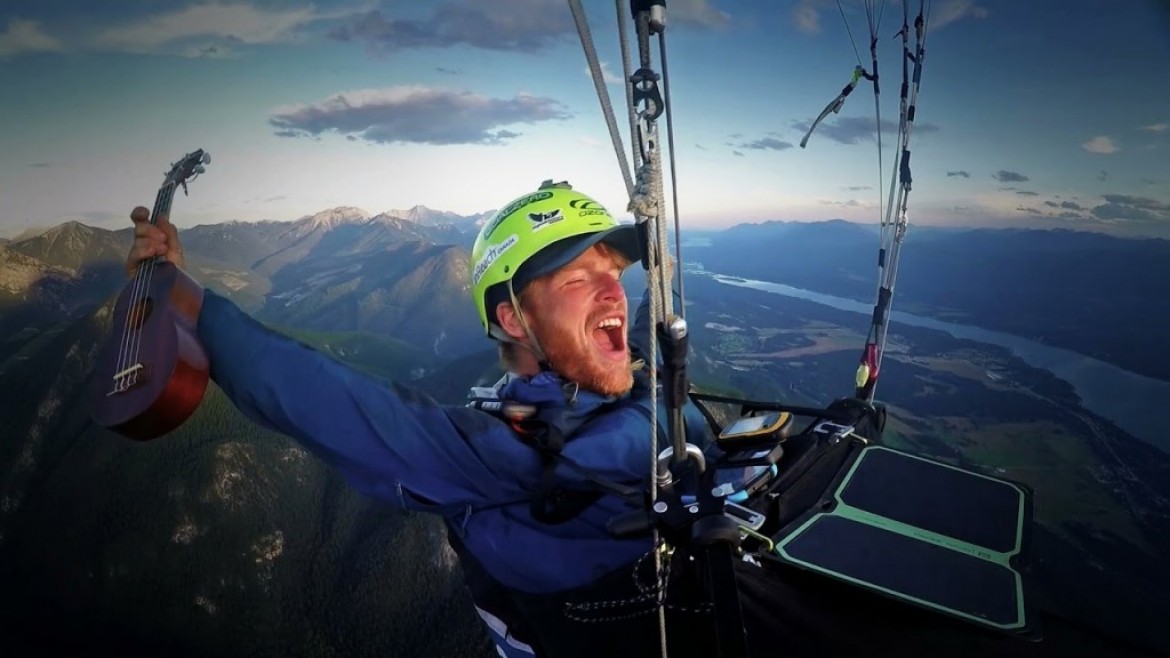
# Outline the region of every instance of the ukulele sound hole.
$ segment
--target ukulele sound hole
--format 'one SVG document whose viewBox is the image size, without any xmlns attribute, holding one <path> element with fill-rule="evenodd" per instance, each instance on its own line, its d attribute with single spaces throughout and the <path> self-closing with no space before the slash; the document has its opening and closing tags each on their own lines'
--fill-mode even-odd
<svg viewBox="0 0 1170 658">
<path fill-rule="evenodd" d="M 151 298 L 146 298 L 135 303 L 129 315 L 129 325 L 132 330 L 136 330 L 140 329 L 151 314 L 153 309 L 153 302 Z"/>
</svg>

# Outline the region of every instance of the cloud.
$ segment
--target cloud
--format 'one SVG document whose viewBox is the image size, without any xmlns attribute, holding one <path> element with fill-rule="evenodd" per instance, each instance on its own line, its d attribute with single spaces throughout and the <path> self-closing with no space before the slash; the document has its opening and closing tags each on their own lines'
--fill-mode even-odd
<svg viewBox="0 0 1170 658">
<path fill-rule="evenodd" d="M 1029 190 L 1015 190 L 1016 195 L 1031 196 L 1038 196 L 1037 192 Z"/>
<path fill-rule="evenodd" d="M 1050 207 L 1078 211 L 1083 211 L 1087 209 L 1076 202 L 1069 201 L 1065 201 L 1058 203 L 1054 201 L 1044 201 L 1045 205 Z"/>
<path fill-rule="evenodd" d="M 876 131 L 873 119 L 862 117 L 841 117 L 834 120 L 827 120 L 817 127 L 813 137 L 822 136 L 833 141 L 844 144 L 855 144 L 865 141 L 876 141 Z M 915 124 L 913 129 L 915 133 L 930 133 L 939 131 L 938 126 L 928 123 Z M 882 132 L 891 135 L 897 135 L 898 124 L 889 120 L 883 120 L 881 124 Z M 803 134 L 807 132 L 808 128 L 812 123 L 812 118 L 804 121 L 793 121 L 792 126 Z"/>
<path fill-rule="evenodd" d="M 1098 173 L 1098 180 L 1102 182 L 1108 181 L 1111 177 L 1108 171 L 1103 170 Z"/>
<path fill-rule="evenodd" d="M 968 19 L 982 20 L 988 17 L 988 10 L 978 5 L 972 0 L 948 0 L 935 9 L 931 16 L 928 28 L 933 29 L 941 28 L 947 25 Z"/>
<path fill-rule="evenodd" d="M 98 48 L 140 53 L 149 53 L 170 51 L 190 56 L 206 56 L 210 48 L 222 49 L 226 46 L 269 44 L 290 41 L 297 31 L 315 22 L 346 16 L 352 12 L 344 11 L 320 13 L 311 5 L 283 9 L 258 7 L 248 4 L 229 4 L 209 3 L 192 5 L 184 8 L 143 18 L 126 25 L 106 28 L 94 38 L 91 45 Z"/>
<path fill-rule="evenodd" d="M 603 145 L 601 141 L 591 136 L 580 136 L 578 140 L 582 145 L 592 148 L 599 148 Z"/>
<path fill-rule="evenodd" d="M 1005 170 L 1001 170 L 993 174 L 992 173 L 992 178 L 1000 182 L 1008 183 L 1011 182 L 1024 182 L 1029 180 L 1029 177 L 1019 173 Z"/>
<path fill-rule="evenodd" d="M 792 19 L 798 31 L 805 34 L 819 34 L 821 30 L 819 12 L 813 1 L 809 0 L 802 0 L 792 9 Z"/>
<path fill-rule="evenodd" d="M 862 191 L 873 190 L 872 186 L 848 186 L 841 188 L 847 191 Z"/>
<path fill-rule="evenodd" d="M 519 133 L 501 129 L 505 125 L 572 118 L 563 105 L 549 98 L 521 95 L 508 99 L 492 98 L 476 94 L 418 86 L 402 86 L 380 89 L 370 89 L 339 93 L 318 103 L 273 109 L 269 122 L 278 137 L 317 137 L 324 133 L 333 132 L 380 144 L 400 143 L 453 144 L 494 144 L 517 137 Z"/>
<path fill-rule="evenodd" d="M 451 69 L 443 67 L 435 67 L 435 71 L 445 74 L 452 75 L 457 75 L 462 74 L 460 70 Z"/>
<path fill-rule="evenodd" d="M 1081 147 L 1088 152 L 1098 154 L 1111 154 L 1121 150 L 1114 143 L 1110 137 L 1106 136 L 1097 136 L 1081 144 Z"/>
<path fill-rule="evenodd" d="M 1047 216 L 1047 214 L 1035 208 L 1021 206 L 1017 206 L 1016 210 L 1030 214 L 1041 216 Z"/>
<path fill-rule="evenodd" d="M 41 29 L 38 22 L 13 18 L 8 21 L 7 29 L 0 36 L 0 58 L 22 53 L 33 52 L 55 52 L 63 50 L 63 45 L 59 40 L 44 33 Z"/>
<path fill-rule="evenodd" d="M 733 150 L 732 152 L 734 156 L 741 157 L 745 157 L 743 153 L 737 150 Z"/>
<path fill-rule="evenodd" d="M 1148 221 L 1170 221 L 1170 204 L 1146 197 L 1116 194 L 1107 194 L 1102 196 L 1106 203 L 1095 207 L 1090 211 L 1094 217 L 1104 220 Z"/>
<path fill-rule="evenodd" d="M 745 142 L 735 145 L 738 148 L 758 150 L 773 150 L 780 151 L 794 148 L 794 145 L 786 141 L 780 140 L 774 137 L 766 137 L 749 142 Z"/>
<path fill-rule="evenodd" d="M 601 72 L 603 80 L 606 84 L 623 84 L 624 80 L 612 72 L 609 68 L 609 63 L 606 61 L 601 61 L 600 64 Z M 592 73 L 588 66 L 583 69 L 584 74 L 592 79 Z"/>
<path fill-rule="evenodd" d="M 469 0 L 446 2 L 436 6 L 430 16 L 422 20 L 392 17 L 379 10 L 370 11 L 329 32 L 329 36 L 338 40 L 364 43 L 371 53 L 384 54 L 411 48 L 442 48 L 465 45 L 491 50 L 537 52 L 552 46 L 571 33 L 575 33 L 570 13 L 562 3 L 545 0 L 495 0 L 490 3 L 473 3 Z"/>
<path fill-rule="evenodd" d="M 818 202 L 822 205 L 830 205 L 848 207 L 863 207 L 864 204 L 855 199 L 850 199 L 846 201 L 828 200 L 823 200 L 823 199 Z"/>
<path fill-rule="evenodd" d="M 707 148 L 700 144 L 695 144 L 695 148 L 705 151 L 708 150 Z"/>
<path fill-rule="evenodd" d="M 947 177 L 957 177 L 970 178 L 971 176 L 969 172 L 964 170 L 959 170 L 957 171 L 949 171 L 946 173 Z"/>
<path fill-rule="evenodd" d="M 686 25 L 703 28 L 724 28 L 730 23 L 730 15 L 724 11 L 718 10 L 711 6 L 710 0 L 672 0 L 669 6 L 668 17 L 668 22 L 675 25 Z"/>
<path fill-rule="evenodd" d="M 1170 123 L 1162 122 L 1139 127 L 1139 129 L 1158 133 L 1164 133 L 1170 130 Z"/>
</svg>

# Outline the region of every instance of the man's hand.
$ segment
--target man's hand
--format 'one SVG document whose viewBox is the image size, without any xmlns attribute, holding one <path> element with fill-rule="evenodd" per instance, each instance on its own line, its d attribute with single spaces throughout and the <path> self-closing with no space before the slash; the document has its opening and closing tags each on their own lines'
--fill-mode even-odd
<svg viewBox="0 0 1170 658">
<path fill-rule="evenodd" d="M 132 211 L 131 218 L 135 225 L 134 240 L 126 262 L 127 273 L 130 277 L 134 276 L 140 263 L 151 258 L 160 256 L 180 268 L 184 268 L 185 262 L 183 252 L 176 229 L 165 215 L 160 215 L 155 226 L 149 222 L 150 216 L 147 208 L 139 206 Z"/>
</svg>

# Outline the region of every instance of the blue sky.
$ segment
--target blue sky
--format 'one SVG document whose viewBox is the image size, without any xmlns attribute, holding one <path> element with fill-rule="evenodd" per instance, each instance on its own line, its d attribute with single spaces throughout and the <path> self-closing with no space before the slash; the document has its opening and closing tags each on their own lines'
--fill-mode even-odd
<svg viewBox="0 0 1170 658">
<path fill-rule="evenodd" d="M 566 179 L 618 212 L 626 203 L 624 187 L 567 3 L 562 0 L 333 1 L 176 2 L 39 0 L 4 4 L 0 21 L 0 236 L 71 220 L 111 228 L 126 226 L 131 206 L 151 204 L 168 165 L 187 151 L 203 147 L 214 157 L 206 175 L 175 201 L 173 215 L 179 227 L 229 220 L 291 219 L 346 204 L 374 213 L 417 204 L 467 214 L 493 209 L 548 178 Z M 1170 238 L 1170 93 L 1165 67 L 1170 61 L 1170 4 L 1164 0 L 932 0 L 916 126 L 911 138 L 913 181 L 910 221 L 922 225 L 1058 227 Z M 679 211 L 684 227 L 724 226 L 744 221 L 845 219 L 877 223 L 894 158 L 894 133 L 883 133 L 884 175 L 879 179 L 872 86 L 862 81 L 841 112 L 823 122 L 804 150 L 796 147 L 808 123 L 841 90 L 857 62 L 842 12 L 869 69 L 865 5 L 858 0 L 671 0 L 667 41 L 679 182 Z M 886 4 L 879 28 L 882 122 L 896 122 L 901 74 L 900 3 Z M 593 36 L 613 82 L 608 86 L 620 119 L 625 116 L 614 2 L 585 0 Z"/>
</svg>

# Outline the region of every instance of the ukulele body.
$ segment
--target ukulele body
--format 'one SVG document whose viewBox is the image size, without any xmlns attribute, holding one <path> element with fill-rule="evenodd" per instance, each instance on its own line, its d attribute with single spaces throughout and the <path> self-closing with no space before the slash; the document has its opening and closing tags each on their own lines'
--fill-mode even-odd
<svg viewBox="0 0 1170 658">
<path fill-rule="evenodd" d="M 197 337 L 197 324 L 203 296 L 202 287 L 178 267 L 167 261 L 143 262 L 141 268 L 154 268 L 147 277 L 137 277 L 126 286 L 116 301 L 110 332 L 96 368 L 96 377 L 92 394 L 92 414 L 96 423 L 134 440 L 148 441 L 174 430 L 190 416 L 201 402 L 209 377 L 208 357 Z"/>
</svg>

